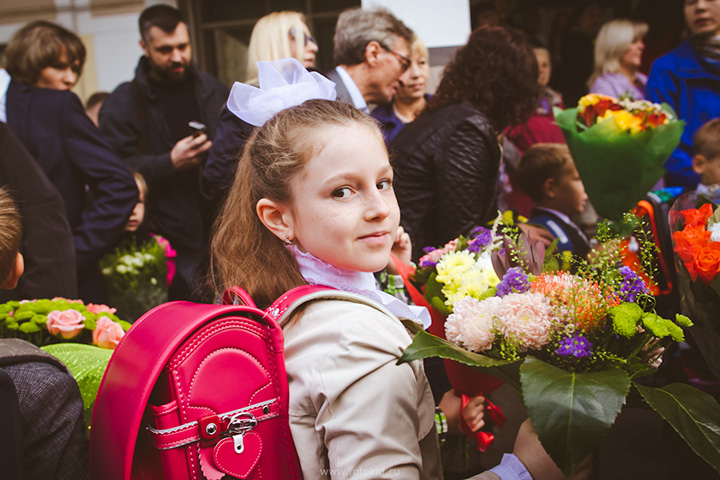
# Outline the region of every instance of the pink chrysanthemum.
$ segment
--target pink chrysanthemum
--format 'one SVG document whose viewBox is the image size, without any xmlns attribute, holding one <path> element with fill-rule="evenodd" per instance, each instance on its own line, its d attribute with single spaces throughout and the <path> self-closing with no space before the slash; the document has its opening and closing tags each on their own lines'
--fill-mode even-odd
<svg viewBox="0 0 720 480">
<path fill-rule="evenodd" d="M 501 299 L 497 297 L 491 297 L 482 301 L 466 296 L 454 305 L 452 314 L 448 316 L 445 325 L 447 339 L 452 342 L 469 350 L 479 352 L 490 349 L 495 338 L 494 330 L 496 313 L 501 303 Z"/>
<path fill-rule="evenodd" d="M 498 311 L 499 316 L 502 322 L 501 331 L 507 340 L 517 345 L 518 349 L 522 351 L 528 349 L 540 349 L 549 342 L 552 326 L 552 308 L 548 299 L 542 293 L 511 293 L 502 298 Z"/>
</svg>

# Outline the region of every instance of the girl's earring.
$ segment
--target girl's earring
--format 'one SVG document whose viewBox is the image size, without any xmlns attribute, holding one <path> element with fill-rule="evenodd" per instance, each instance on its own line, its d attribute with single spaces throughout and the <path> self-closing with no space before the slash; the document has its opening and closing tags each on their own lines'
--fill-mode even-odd
<svg viewBox="0 0 720 480">
<path fill-rule="evenodd" d="M 291 245 L 293 244 L 293 240 L 290 240 L 289 235 L 286 235 L 284 242 L 287 245 Z"/>
</svg>

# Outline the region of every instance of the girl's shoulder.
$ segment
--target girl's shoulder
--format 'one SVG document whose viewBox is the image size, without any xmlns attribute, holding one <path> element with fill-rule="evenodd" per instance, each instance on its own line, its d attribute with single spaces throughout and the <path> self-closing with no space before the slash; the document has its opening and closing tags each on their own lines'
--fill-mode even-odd
<svg viewBox="0 0 720 480">
<path fill-rule="evenodd" d="M 398 318 L 381 305 L 362 296 L 340 292 L 349 297 L 345 299 L 324 299 L 311 302 L 298 316 L 285 331 L 286 345 L 298 342 L 317 345 L 323 344 L 330 348 L 347 348 L 351 346 L 360 347 L 367 345 L 398 356 L 410 342 L 409 335 Z"/>
</svg>

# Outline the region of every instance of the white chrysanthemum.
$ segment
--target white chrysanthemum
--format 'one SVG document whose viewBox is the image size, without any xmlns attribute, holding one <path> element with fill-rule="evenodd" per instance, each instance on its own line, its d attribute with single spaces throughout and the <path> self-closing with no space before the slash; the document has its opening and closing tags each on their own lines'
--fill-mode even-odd
<svg viewBox="0 0 720 480">
<path fill-rule="evenodd" d="M 720 223 L 716 223 L 709 227 L 709 231 L 712 231 L 711 236 L 710 238 L 711 242 L 720 242 Z"/>
<path fill-rule="evenodd" d="M 481 302 L 471 297 L 465 297 L 456 303 L 453 312 L 448 318 L 445 325 L 446 331 L 446 338 L 450 341 L 470 350 L 478 352 L 490 349 L 495 338 L 494 331 L 496 312 L 502 300 L 496 297 L 491 297 Z"/>
</svg>

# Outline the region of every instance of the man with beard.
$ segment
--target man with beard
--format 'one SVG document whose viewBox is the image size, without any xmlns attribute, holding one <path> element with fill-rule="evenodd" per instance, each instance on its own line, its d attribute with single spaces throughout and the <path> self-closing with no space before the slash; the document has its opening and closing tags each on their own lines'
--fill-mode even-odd
<svg viewBox="0 0 720 480">
<path fill-rule="evenodd" d="M 101 132 L 130 167 L 142 174 L 149 187 L 146 203 L 148 225 L 151 231 L 166 237 L 177 252 L 176 263 L 176 274 L 170 289 L 170 299 L 188 299 L 194 288 L 198 262 L 201 258 L 210 225 L 207 219 L 211 218 L 211 206 L 204 199 L 201 189 L 201 169 L 219 120 L 219 113 L 228 96 L 228 89 L 216 79 L 198 70 L 192 62 L 192 53 L 187 26 L 180 12 L 169 6 L 160 4 L 148 8 L 141 13 L 139 23 L 141 37 L 140 45 L 144 53 L 136 69 L 134 80 L 120 85 L 106 100 L 100 112 L 99 119 Z M 205 124 L 206 130 L 193 130 L 188 124 L 192 122 Z"/>
</svg>

